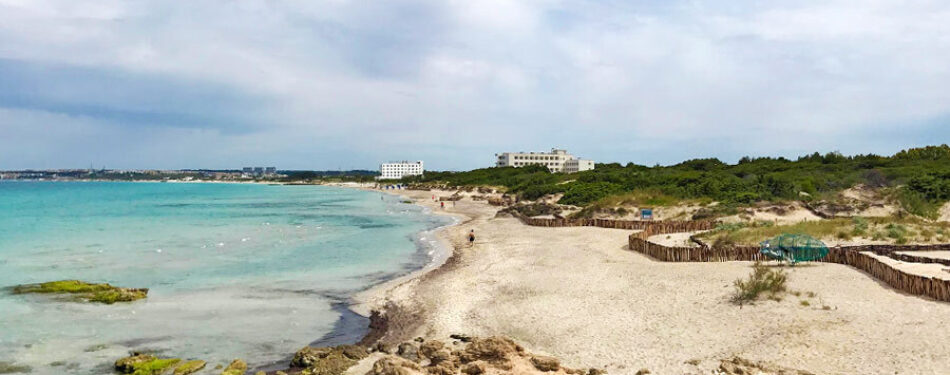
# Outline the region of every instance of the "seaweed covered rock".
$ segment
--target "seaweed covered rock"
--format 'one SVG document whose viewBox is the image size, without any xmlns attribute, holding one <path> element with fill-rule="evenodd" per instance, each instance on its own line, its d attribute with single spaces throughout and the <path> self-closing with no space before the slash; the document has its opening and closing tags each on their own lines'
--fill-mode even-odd
<svg viewBox="0 0 950 375">
<path fill-rule="evenodd" d="M 223 371 L 220 375 L 243 375 L 247 370 L 247 363 L 240 359 L 236 359 L 230 363 Z"/>
<path fill-rule="evenodd" d="M 145 354 L 138 354 L 136 353 L 131 356 L 123 358 L 118 360 L 114 363 L 114 367 L 118 372 L 125 373 L 131 373 L 135 371 L 135 366 L 142 363 L 154 360 L 157 358 L 151 355 Z"/>
<path fill-rule="evenodd" d="M 177 358 L 161 359 L 154 356 L 146 354 L 135 353 L 128 357 L 117 360 L 114 364 L 115 369 L 121 373 L 137 375 L 154 375 L 161 374 L 175 366 L 182 361 Z"/>
<path fill-rule="evenodd" d="M 109 304 L 113 304 L 117 302 L 129 302 L 146 298 L 148 292 L 148 288 L 125 288 L 113 286 L 107 283 L 96 284 L 77 280 L 64 280 L 35 284 L 26 284 L 13 287 L 11 291 L 15 294 L 52 294 L 65 297 L 68 299 Z"/>
<path fill-rule="evenodd" d="M 307 375 L 334 375 L 341 374 L 364 358 L 369 355 L 366 349 L 360 346 L 350 345 L 342 345 L 335 347 L 322 347 L 318 348 L 310 347 L 305 347 L 297 352 L 291 362 L 291 367 L 300 368 L 306 368 L 300 373 Z"/>
<path fill-rule="evenodd" d="M 204 369 L 206 365 L 206 362 L 201 360 L 190 360 L 192 361 L 187 361 L 177 366 L 174 371 L 173 375 L 188 375 Z"/>
</svg>

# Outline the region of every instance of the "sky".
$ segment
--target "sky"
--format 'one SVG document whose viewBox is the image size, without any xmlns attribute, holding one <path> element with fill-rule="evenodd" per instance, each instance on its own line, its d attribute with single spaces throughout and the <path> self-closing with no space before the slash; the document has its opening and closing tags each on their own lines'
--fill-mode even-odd
<svg viewBox="0 0 950 375">
<path fill-rule="evenodd" d="M 816 152 L 891 154 L 905 148 L 950 142 L 950 2 L 944 0 L 710 1 L 449 0 L 311 1 L 0 0 L 0 169 L 95 168 L 239 168 L 245 166 L 276 166 L 281 169 L 373 169 L 388 160 L 424 160 L 429 170 L 463 170 L 492 166 L 495 152 L 565 149 L 578 156 L 600 162 L 671 164 L 691 158 L 717 157 L 731 163 L 743 156 L 795 156 Z"/>
</svg>

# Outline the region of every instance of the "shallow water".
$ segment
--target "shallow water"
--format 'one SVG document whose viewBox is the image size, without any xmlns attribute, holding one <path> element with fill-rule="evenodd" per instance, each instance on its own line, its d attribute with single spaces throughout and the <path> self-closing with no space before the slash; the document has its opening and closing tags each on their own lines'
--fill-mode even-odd
<svg viewBox="0 0 950 375">
<path fill-rule="evenodd" d="M 0 360 L 31 366 L 34 373 L 111 373 L 110 363 L 132 350 L 146 350 L 176 357 L 204 359 L 212 365 L 243 357 L 254 367 L 282 361 L 295 350 L 321 337 L 348 337 L 347 332 L 333 332 L 335 326 L 353 330 L 353 324 L 339 324 L 341 303 L 357 290 L 420 267 L 429 259 L 421 232 L 447 223 L 446 219 L 428 215 L 419 208 L 376 193 L 319 186 L 276 186 L 235 184 L 4 182 L 0 182 L 0 286 L 65 279 L 78 279 L 131 287 L 150 287 L 149 298 L 134 303 L 107 305 L 59 302 L 40 296 L 15 296 L 0 290 Z"/>
</svg>

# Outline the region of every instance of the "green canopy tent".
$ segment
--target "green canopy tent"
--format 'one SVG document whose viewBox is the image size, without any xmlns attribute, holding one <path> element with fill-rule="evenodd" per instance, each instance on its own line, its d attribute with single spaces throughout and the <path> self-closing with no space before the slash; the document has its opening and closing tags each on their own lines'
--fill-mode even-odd
<svg viewBox="0 0 950 375">
<path fill-rule="evenodd" d="M 760 253 L 772 259 L 787 261 L 792 264 L 800 262 L 811 261 L 816 261 L 828 255 L 829 249 L 823 242 L 805 234 L 783 234 L 761 243 Z"/>
</svg>

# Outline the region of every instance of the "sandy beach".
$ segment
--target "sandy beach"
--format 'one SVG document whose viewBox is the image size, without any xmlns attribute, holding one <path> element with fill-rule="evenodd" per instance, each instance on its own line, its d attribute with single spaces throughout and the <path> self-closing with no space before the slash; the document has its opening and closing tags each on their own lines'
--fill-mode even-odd
<svg viewBox="0 0 950 375">
<path fill-rule="evenodd" d="M 808 264 L 788 269 L 790 293 L 781 302 L 766 301 L 741 308 L 728 302 L 734 280 L 749 275 L 751 263 L 661 263 L 626 249 L 628 231 L 588 227 L 546 228 L 524 226 L 514 218 L 495 218 L 497 207 L 467 199 L 441 209 L 431 198 L 434 192 L 403 191 L 399 192 L 434 211 L 461 217 L 461 225 L 440 229 L 437 233 L 455 252 L 441 267 L 434 266 L 360 294 L 356 310 L 366 315 L 370 309 L 387 307 L 393 314 L 383 342 L 398 342 L 419 336 L 443 340 L 456 333 L 478 336 L 502 335 L 510 337 L 531 351 L 559 357 L 567 366 L 605 368 L 612 374 L 633 374 L 644 367 L 656 374 L 710 374 L 721 361 L 735 356 L 823 374 L 950 374 L 950 332 L 943 323 L 950 320 L 950 304 L 902 294 L 851 267 L 835 264 Z M 473 228 L 479 239 L 474 247 L 469 247 L 464 236 Z"/>
</svg>

